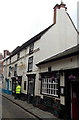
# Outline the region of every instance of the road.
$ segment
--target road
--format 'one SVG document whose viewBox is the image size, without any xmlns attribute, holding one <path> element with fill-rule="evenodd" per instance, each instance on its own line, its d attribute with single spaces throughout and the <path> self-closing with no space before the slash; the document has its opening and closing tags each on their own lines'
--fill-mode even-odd
<svg viewBox="0 0 79 120">
<path fill-rule="evenodd" d="M 21 108 L 7 99 L 3 97 L 2 98 L 2 118 L 15 118 L 12 120 L 15 120 L 17 118 L 23 118 L 21 119 L 26 118 L 26 120 L 29 119 L 33 118 L 31 119 L 34 120 L 39 120 L 32 115 Z"/>
</svg>

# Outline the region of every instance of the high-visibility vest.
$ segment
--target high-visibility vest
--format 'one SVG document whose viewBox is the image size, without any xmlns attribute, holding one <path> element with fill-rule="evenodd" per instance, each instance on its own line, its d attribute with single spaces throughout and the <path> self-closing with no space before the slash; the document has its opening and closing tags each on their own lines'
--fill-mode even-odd
<svg viewBox="0 0 79 120">
<path fill-rule="evenodd" d="M 19 84 L 16 88 L 16 94 L 20 94 L 21 90 L 21 86 Z"/>
</svg>

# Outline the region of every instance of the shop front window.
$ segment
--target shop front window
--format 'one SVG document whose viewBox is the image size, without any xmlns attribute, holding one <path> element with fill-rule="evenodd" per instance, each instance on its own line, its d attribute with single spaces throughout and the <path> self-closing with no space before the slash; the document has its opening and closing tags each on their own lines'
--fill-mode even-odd
<svg viewBox="0 0 79 120">
<path fill-rule="evenodd" d="M 58 85 L 59 87 L 58 79 L 56 77 L 54 80 L 51 78 L 42 78 L 42 94 L 46 94 L 58 97 Z"/>
</svg>

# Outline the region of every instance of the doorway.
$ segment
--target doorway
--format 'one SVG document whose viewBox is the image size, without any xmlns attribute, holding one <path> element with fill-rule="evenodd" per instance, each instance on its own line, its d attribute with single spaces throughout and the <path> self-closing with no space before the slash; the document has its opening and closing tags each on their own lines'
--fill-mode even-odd
<svg viewBox="0 0 79 120">
<path fill-rule="evenodd" d="M 16 77 L 11 78 L 12 80 L 12 93 L 15 94 L 16 87 L 19 82 L 20 87 L 21 86 L 22 80 L 22 76 L 17 76 L 17 80 Z"/>
<path fill-rule="evenodd" d="M 9 79 L 7 79 L 6 82 L 6 90 L 9 90 Z"/>
<path fill-rule="evenodd" d="M 15 94 L 16 84 L 16 78 L 15 77 L 11 78 L 12 80 L 12 94 Z"/>
<path fill-rule="evenodd" d="M 33 97 L 34 95 L 35 83 L 35 75 L 29 75 L 28 78 L 28 93 L 32 95 Z"/>
<path fill-rule="evenodd" d="M 79 120 L 79 81 L 75 81 L 71 83 L 71 116 L 72 120 Z"/>
<path fill-rule="evenodd" d="M 27 97 L 27 101 L 28 103 L 33 102 L 33 98 L 35 94 L 35 74 L 31 75 L 28 75 L 28 84 Z"/>
</svg>

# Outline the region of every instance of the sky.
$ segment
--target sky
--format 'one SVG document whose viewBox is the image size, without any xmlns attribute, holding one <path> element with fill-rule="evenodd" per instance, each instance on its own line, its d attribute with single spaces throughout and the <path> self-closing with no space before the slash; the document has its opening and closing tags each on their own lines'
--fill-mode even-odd
<svg viewBox="0 0 79 120">
<path fill-rule="evenodd" d="M 3 53 L 3 50 L 9 50 L 10 52 L 14 50 L 16 47 L 21 45 L 34 36 L 52 24 L 53 24 L 53 8 L 56 4 L 60 4 L 61 2 L 61 0 L 0 0 L 0 53 Z M 76 27 L 77 27 L 77 3 L 79 0 L 63 0 L 67 7 L 67 11 L 72 19 Z"/>
</svg>

